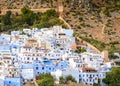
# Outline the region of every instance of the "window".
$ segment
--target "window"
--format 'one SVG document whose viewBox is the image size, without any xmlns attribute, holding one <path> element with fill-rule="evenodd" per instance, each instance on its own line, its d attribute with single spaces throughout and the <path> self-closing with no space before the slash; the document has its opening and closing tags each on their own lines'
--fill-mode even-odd
<svg viewBox="0 0 120 86">
<path fill-rule="evenodd" d="M 29 60 L 29 57 L 26 59 Z"/>
<path fill-rule="evenodd" d="M 81 79 L 79 79 L 79 82 L 81 82 Z"/>
<path fill-rule="evenodd" d="M 89 78 L 92 78 L 92 76 L 91 74 Z"/>
<path fill-rule="evenodd" d="M 90 61 L 93 61 L 92 57 L 91 59 L 90 57 Z"/>
<path fill-rule="evenodd" d="M 92 83 L 89 84 L 92 85 Z"/>
<path fill-rule="evenodd" d="M 81 75 L 78 76 L 81 77 Z"/>
<path fill-rule="evenodd" d="M 38 60 L 38 58 L 35 59 Z"/>
<path fill-rule="evenodd" d="M 11 81 L 8 82 L 11 83 Z"/>
<path fill-rule="evenodd" d="M 83 76 L 84 78 L 84 75 Z"/>
<path fill-rule="evenodd" d="M 44 70 L 44 67 L 42 67 L 42 70 Z"/>
<path fill-rule="evenodd" d="M 9 63 L 9 61 L 6 62 Z"/>
<path fill-rule="evenodd" d="M 36 70 L 38 70 L 38 67 L 36 67 Z"/>
<path fill-rule="evenodd" d="M 90 76 L 91 77 L 92 77 L 91 73 Z"/>
</svg>

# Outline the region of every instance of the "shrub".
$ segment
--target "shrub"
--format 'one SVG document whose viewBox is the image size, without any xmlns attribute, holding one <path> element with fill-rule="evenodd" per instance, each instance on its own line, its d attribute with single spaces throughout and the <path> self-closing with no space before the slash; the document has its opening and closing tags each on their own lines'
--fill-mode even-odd
<svg viewBox="0 0 120 86">
<path fill-rule="evenodd" d="M 65 78 L 61 76 L 60 78 L 59 76 L 60 83 L 63 84 L 67 84 L 69 81 L 77 83 L 75 82 L 78 82 L 74 79 L 76 78 L 74 78 L 70 75 L 67 75 Z"/>
<path fill-rule="evenodd" d="M 42 74 L 36 77 L 37 78 L 37 82 L 39 86 L 54 86 L 54 78 L 49 74 Z"/>
</svg>

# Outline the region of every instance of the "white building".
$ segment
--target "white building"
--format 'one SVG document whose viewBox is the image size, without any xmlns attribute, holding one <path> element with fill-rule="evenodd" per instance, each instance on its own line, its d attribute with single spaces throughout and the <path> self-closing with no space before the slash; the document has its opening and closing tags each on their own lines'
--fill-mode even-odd
<svg viewBox="0 0 120 86">
<path fill-rule="evenodd" d="M 75 38 L 73 36 L 73 30 L 71 30 L 65 29 L 59 26 L 54 26 L 50 28 L 44 28 L 40 29 L 40 30 L 36 28 L 30 29 L 23 29 L 23 31 L 12 31 L 10 35 L 5 34 L 1 34 L 0 39 L 0 61 L 1 59 L 0 66 L 0 76 L 1 82 L 3 79 L 1 78 L 6 77 L 18 77 L 22 76 L 22 78 L 26 80 L 30 80 L 34 79 L 36 75 L 40 74 L 49 73 L 53 72 L 52 73 L 57 79 L 58 81 L 60 76 L 64 76 L 64 77 L 70 74 L 75 78 L 78 83 L 82 82 L 86 84 L 93 85 L 94 83 L 98 83 L 98 79 L 102 80 L 105 76 L 105 73 L 110 71 L 111 67 L 115 65 L 111 62 L 108 62 L 104 63 L 105 59 L 102 57 L 106 57 L 107 53 L 107 52 L 102 53 L 102 54 L 86 52 L 79 54 L 75 53 L 74 51 L 76 48 Z M 46 61 L 51 61 L 53 62 L 48 62 Z"/>
<path fill-rule="evenodd" d="M 101 55 L 101 54 L 92 53 L 88 52 L 84 52 L 86 53 L 82 53 L 80 58 L 81 58 L 82 61 L 86 68 L 87 67 L 91 67 L 96 69 L 97 71 L 103 63 L 103 59 Z"/>
<path fill-rule="evenodd" d="M 62 70 L 58 70 L 56 71 L 51 73 L 56 79 L 57 80 L 59 81 L 59 77 L 62 76 L 64 77 L 68 75 L 72 75 L 74 77 L 72 78 L 76 78 L 74 79 L 78 82 L 76 83 L 81 83 L 81 82 L 85 84 L 93 86 L 94 83 L 98 83 L 98 79 L 100 79 L 100 83 L 102 83 L 102 79 L 105 78 L 105 74 L 107 73 L 103 72 L 98 72 L 91 68 L 81 68 L 83 69 L 76 68 L 72 69 L 74 68 L 67 68 Z"/>
<path fill-rule="evenodd" d="M 20 74 L 22 78 L 26 81 L 29 81 L 34 79 L 35 78 L 34 75 L 33 65 L 31 64 L 22 64 L 21 66 L 21 70 Z"/>
</svg>

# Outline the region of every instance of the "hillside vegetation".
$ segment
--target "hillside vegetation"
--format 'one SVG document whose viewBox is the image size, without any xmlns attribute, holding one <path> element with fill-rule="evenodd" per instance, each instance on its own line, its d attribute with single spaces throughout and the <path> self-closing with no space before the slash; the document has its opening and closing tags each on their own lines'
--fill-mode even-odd
<svg viewBox="0 0 120 86">
<path fill-rule="evenodd" d="M 64 26 L 63 23 L 64 22 L 59 19 L 59 15 L 56 11 L 52 9 L 45 12 L 46 13 L 40 13 L 42 12 L 35 13 L 28 8 L 29 7 L 25 7 L 21 9 L 22 14 L 20 15 L 16 13 L 17 14 L 11 14 L 11 13 L 9 10 L 4 16 L 3 14 L 0 18 L 1 23 L 0 26 L 0 32 L 7 31 L 16 30 L 20 30 L 24 28 L 30 28 L 35 27 L 39 28 L 48 27 L 56 25 L 59 25 Z"/>
</svg>

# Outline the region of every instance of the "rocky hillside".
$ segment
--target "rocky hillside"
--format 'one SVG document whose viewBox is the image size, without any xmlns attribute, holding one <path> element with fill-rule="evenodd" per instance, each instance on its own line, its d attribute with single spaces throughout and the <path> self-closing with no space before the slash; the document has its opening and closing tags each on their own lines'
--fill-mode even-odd
<svg viewBox="0 0 120 86">
<path fill-rule="evenodd" d="M 20 9 L 26 6 L 32 9 L 44 8 L 53 7 L 55 8 L 57 6 L 56 2 L 58 1 L 56 0 L 0 0 L 0 9 Z"/>
<path fill-rule="evenodd" d="M 67 22 L 71 25 L 73 29 L 80 32 L 80 35 L 103 41 L 103 42 L 118 41 L 120 37 L 119 38 L 120 30 L 120 25 L 119 27 L 120 21 L 120 10 L 119 12 L 120 6 L 120 0 L 116 0 L 117 1 L 115 4 L 115 0 L 108 0 L 112 2 L 109 2 L 109 4 L 107 0 L 73 0 L 75 1 L 71 1 L 64 3 L 65 10 L 64 17 Z M 116 4 L 118 4 L 118 8 L 117 6 Z"/>
<path fill-rule="evenodd" d="M 76 31 L 77 35 L 78 35 L 83 38 L 87 41 L 91 43 L 101 49 L 101 46 L 105 45 L 104 48 L 105 49 L 112 51 L 119 51 L 120 53 L 120 0 L 65 0 L 64 3 L 64 11 L 63 16 L 66 21 L 70 24 L 72 28 Z M 103 43 L 100 43 L 101 42 Z"/>
</svg>

